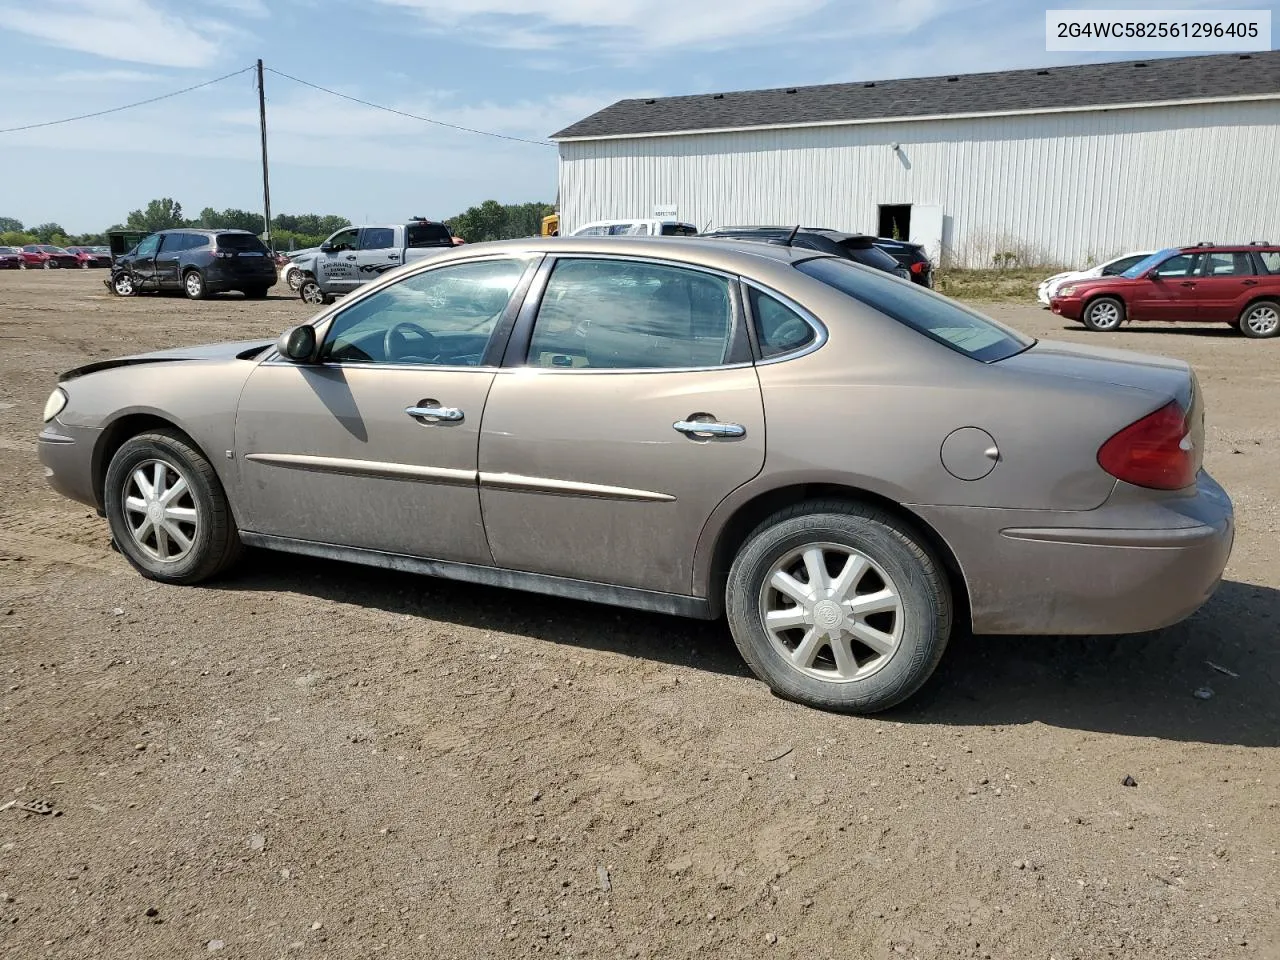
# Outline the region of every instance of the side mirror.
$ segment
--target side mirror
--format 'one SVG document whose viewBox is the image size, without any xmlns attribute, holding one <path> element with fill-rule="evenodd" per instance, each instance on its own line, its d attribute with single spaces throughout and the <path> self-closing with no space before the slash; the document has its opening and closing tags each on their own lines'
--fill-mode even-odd
<svg viewBox="0 0 1280 960">
<path fill-rule="evenodd" d="M 326 253 L 335 251 L 335 246 L 328 241 L 324 241 L 319 247 L 320 251 Z"/>
<path fill-rule="evenodd" d="M 277 342 L 276 347 L 281 356 L 293 363 L 307 363 L 311 361 L 315 354 L 317 344 L 315 329 L 308 323 L 291 328 L 283 333 Z"/>
</svg>

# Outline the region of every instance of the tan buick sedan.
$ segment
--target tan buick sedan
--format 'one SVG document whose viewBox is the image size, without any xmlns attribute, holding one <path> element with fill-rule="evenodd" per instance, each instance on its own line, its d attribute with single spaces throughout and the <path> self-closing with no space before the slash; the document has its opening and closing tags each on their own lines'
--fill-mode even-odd
<svg viewBox="0 0 1280 960">
<path fill-rule="evenodd" d="M 747 664 L 779 695 L 825 708 L 869 713 L 902 702 L 930 676 L 957 625 L 985 634 L 1112 634 L 1157 629 L 1190 615 L 1216 588 L 1233 543 L 1232 505 L 1201 466 L 1203 407 L 1195 376 L 1182 361 L 1033 340 L 917 285 L 809 250 L 766 244 L 695 239 L 557 238 L 482 244 L 393 272 L 270 342 L 183 348 L 87 365 L 63 375 L 46 408 L 39 452 L 54 488 L 105 513 L 118 548 L 145 577 L 192 585 L 226 570 L 245 544 L 693 617 L 725 618 Z"/>
</svg>

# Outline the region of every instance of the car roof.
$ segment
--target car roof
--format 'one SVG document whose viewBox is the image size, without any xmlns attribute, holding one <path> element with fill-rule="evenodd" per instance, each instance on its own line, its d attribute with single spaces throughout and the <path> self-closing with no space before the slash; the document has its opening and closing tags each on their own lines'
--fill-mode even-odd
<svg viewBox="0 0 1280 960">
<path fill-rule="evenodd" d="M 154 232 L 160 234 L 183 233 L 194 233 L 210 235 L 229 234 L 242 234 L 254 236 L 255 234 L 251 231 L 238 228 L 213 228 L 191 227 L 180 227 L 178 228 L 169 228 Z"/>
<path fill-rule="evenodd" d="M 1176 248 L 1180 253 L 1190 253 L 1210 251 L 1231 252 L 1262 251 L 1271 252 L 1280 251 L 1280 244 L 1274 244 L 1267 242 L 1253 242 L 1249 243 L 1223 244 L 1211 243 L 1194 244 Z"/>
<path fill-rule="evenodd" d="M 789 236 L 796 228 L 792 226 L 731 226 L 718 228 L 703 236 L 730 236 L 738 234 L 755 234 L 765 236 Z M 815 235 L 822 236 L 837 242 L 848 239 L 875 241 L 879 239 L 866 234 L 846 232 L 824 227 L 802 227 L 795 231 L 797 235 Z"/>
<path fill-rule="evenodd" d="M 814 249 L 727 238 L 628 236 L 561 236 L 557 237 L 536 237 L 474 243 L 458 248 L 458 256 L 468 258 L 488 253 L 575 254 L 600 254 L 661 259 L 665 256 L 693 264 L 734 272 L 743 271 L 750 272 L 752 266 L 762 260 L 778 263 L 794 263 L 830 256 Z"/>
</svg>

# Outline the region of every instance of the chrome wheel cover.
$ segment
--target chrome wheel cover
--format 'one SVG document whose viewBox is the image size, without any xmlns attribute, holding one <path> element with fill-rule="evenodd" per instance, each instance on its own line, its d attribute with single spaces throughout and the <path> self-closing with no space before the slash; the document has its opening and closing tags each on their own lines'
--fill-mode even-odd
<svg viewBox="0 0 1280 960">
<path fill-rule="evenodd" d="M 169 462 L 157 459 L 151 459 L 138 464 L 129 475 L 122 493 L 123 516 L 134 544 L 151 559 L 166 563 L 175 563 L 185 559 L 192 550 L 200 528 L 200 517 L 188 480 L 179 469 Z"/>
</svg>

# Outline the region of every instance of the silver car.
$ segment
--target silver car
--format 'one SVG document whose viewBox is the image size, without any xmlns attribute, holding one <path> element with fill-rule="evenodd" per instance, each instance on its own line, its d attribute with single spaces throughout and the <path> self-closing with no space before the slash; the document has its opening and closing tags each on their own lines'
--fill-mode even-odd
<svg viewBox="0 0 1280 960">
<path fill-rule="evenodd" d="M 394 271 L 271 341 L 191 347 L 90 364 L 63 375 L 46 408 L 39 452 L 54 488 L 105 513 L 118 548 L 144 577 L 191 585 L 227 570 L 244 544 L 707 619 L 724 617 L 746 662 L 779 695 L 824 708 L 867 713 L 904 701 L 930 676 L 957 625 L 988 634 L 1102 634 L 1154 630 L 1189 616 L 1214 592 L 1233 544 L 1232 503 L 1202 468 L 1203 402 L 1194 374 L 1182 361 L 1033 340 L 922 287 L 811 249 L 704 239 L 550 238 L 475 245 Z"/>
</svg>

